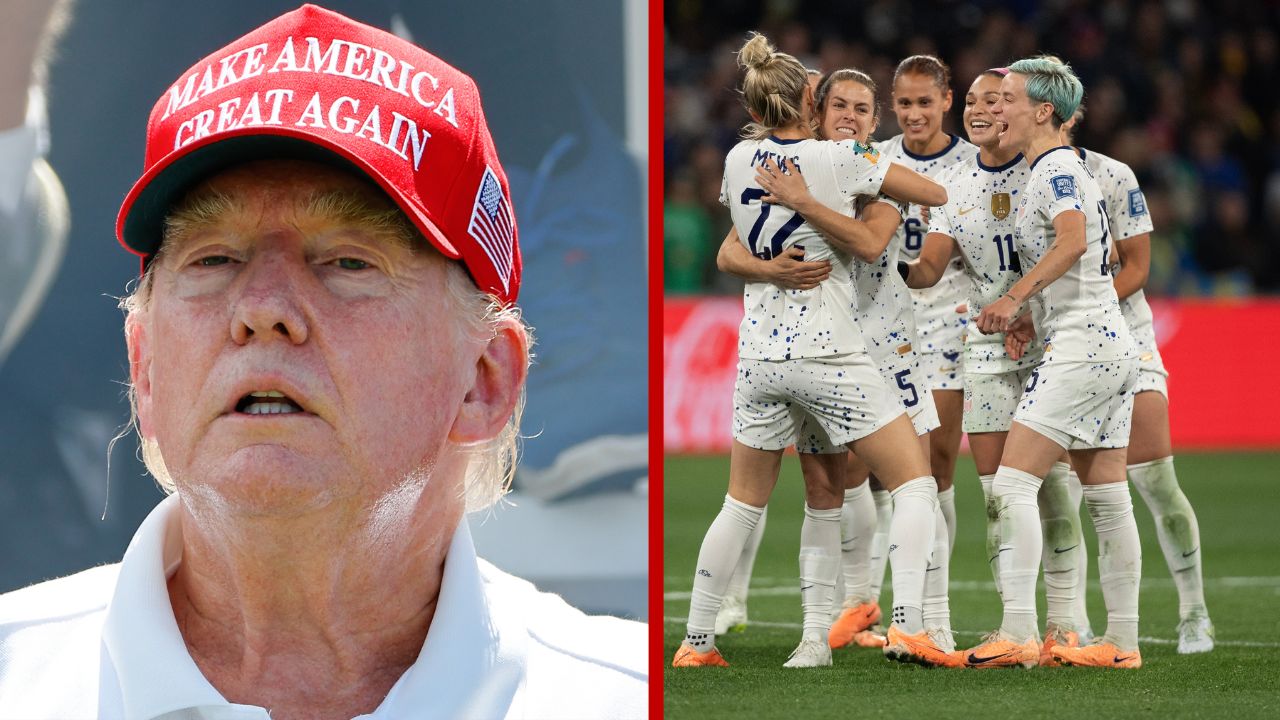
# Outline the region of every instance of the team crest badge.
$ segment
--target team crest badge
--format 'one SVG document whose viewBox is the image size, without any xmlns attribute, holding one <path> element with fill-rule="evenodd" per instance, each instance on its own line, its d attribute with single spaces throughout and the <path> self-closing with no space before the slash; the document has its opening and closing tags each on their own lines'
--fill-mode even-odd
<svg viewBox="0 0 1280 720">
<path fill-rule="evenodd" d="M 1011 197 L 1009 193 L 993 193 L 991 197 L 991 212 L 997 220 L 1003 220 L 1011 213 Z"/>
</svg>

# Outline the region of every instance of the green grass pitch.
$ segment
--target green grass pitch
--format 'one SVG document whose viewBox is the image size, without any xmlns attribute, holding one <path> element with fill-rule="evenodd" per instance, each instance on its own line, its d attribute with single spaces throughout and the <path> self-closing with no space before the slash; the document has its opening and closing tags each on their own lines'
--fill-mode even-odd
<svg viewBox="0 0 1280 720">
<path fill-rule="evenodd" d="M 781 666 L 800 639 L 800 616 L 797 559 L 803 497 L 798 461 L 788 456 L 772 501 L 749 600 L 750 627 L 743 633 L 723 636 L 718 643 L 732 667 L 673 670 L 669 662 L 683 635 L 696 554 L 706 529 L 718 511 L 727 485 L 728 460 L 723 457 L 668 457 L 664 466 L 664 715 L 668 720 L 732 718 L 978 718 L 1058 716 L 1072 718 L 1278 718 L 1280 705 L 1280 453 L 1181 454 L 1175 458 L 1179 479 L 1200 520 L 1207 603 L 1217 630 L 1218 649 L 1206 655 L 1176 655 L 1177 596 L 1156 539 L 1151 515 L 1136 492 L 1132 493 L 1144 550 L 1140 629 L 1144 667 L 1134 672 L 1071 668 L 1019 670 L 940 670 L 890 663 L 873 649 L 837 649 L 832 668 L 784 670 Z M 956 474 L 958 531 L 951 567 L 951 613 L 959 647 L 969 646 L 999 624 L 1000 608 L 985 561 L 981 492 L 971 458 L 962 455 Z M 1097 580 L 1096 543 L 1086 514 L 1084 524 L 1092 553 L 1088 601 L 1094 631 L 1105 630 L 1105 613 Z M 891 596 L 888 581 L 880 602 L 887 613 Z M 1043 625 L 1043 586 L 1038 616 Z"/>
</svg>

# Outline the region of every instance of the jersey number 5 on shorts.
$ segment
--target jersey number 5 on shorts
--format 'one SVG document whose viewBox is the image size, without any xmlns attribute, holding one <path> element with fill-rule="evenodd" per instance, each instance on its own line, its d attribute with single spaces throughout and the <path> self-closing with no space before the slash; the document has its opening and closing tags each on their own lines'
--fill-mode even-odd
<svg viewBox="0 0 1280 720">
<path fill-rule="evenodd" d="M 905 407 L 910 408 L 918 404 L 919 398 L 917 391 L 913 383 L 908 382 L 907 379 L 910 369 L 905 369 L 895 374 L 895 378 L 900 389 L 905 392 L 910 391 L 910 399 L 904 399 L 903 403 Z"/>
</svg>

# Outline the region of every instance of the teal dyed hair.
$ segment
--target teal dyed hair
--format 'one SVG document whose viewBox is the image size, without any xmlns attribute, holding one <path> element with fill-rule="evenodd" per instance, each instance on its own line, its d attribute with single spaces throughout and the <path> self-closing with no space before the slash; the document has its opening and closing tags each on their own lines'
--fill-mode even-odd
<svg viewBox="0 0 1280 720">
<path fill-rule="evenodd" d="M 1060 127 L 1062 123 L 1071 118 L 1082 101 L 1084 92 L 1083 86 L 1069 65 L 1048 57 L 1024 58 L 1010 65 L 1008 71 L 1026 76 L 1026 93 L 1033 102 L 1049 102 L 1054 108 L 1054 127 Z"/>
</svg>

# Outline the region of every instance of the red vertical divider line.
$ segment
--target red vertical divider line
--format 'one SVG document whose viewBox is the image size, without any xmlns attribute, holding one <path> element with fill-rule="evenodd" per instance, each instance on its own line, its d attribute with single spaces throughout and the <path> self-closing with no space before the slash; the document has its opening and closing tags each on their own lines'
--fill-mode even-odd
<svg viewBox="0 0 1280 720">
<path fill-rule="evenodd" d="M 664 607 L 662 589 L 663 577 L 663 449 L 662 408 L 663 386 L 662 340 L 663 264 L 663 224 L 662 211 L 664 166 L 663 147 L 663 26 L 663 0 L 650 0 L 648 32 L 649 102 L 648 200 L 649 210 L 649 340 L 648 344 L 649 472 L 649 557 L 650 705 L 649 714 L 652 719 L 663 716 L 663 615 Z"/>
</svg>

